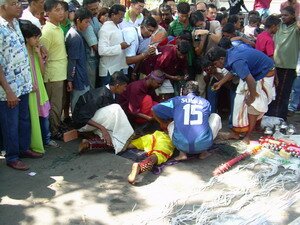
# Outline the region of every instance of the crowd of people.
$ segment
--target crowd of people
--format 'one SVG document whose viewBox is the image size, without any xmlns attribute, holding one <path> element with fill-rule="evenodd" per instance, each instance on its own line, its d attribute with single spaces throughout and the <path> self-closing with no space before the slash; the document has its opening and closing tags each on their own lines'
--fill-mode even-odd
<svg viewBox="0 0 300 225">
<path fill-rule="evenodd" d="M 249 12 L 242 0 L 229 0 L 229 9 L 223 8 L 218 0 L 205 0 L 192 4 L 167 0 L 151 11 L 146 10 L 144 0 L 131 0 L 128 8 L 120 4 L 115 4 L 108 8 L 100 6 L 99 0 L 83 0 L 82 6 L 75 0 L 68 2 L 57 0 L 28 0 L 28 7 L 23 10 L 20 2 L 16 0 L 0 0 L 0 141 L 0 149 L 5 151 L 6 165 L 19 170 L 26 170 L 30 167 L 21 161 L 22 157 L 41 158 L 46 148 L 57 148 L 68 125 L 83 133 L 95 133 L 83 139 L 79 147 L 80 154 L 89 149 L 102 148 L 113 149 L 117 154 L 129 148 L 138 148 L 147 152 L 148 158 L 133 165 L 128 181 L 133 184 L 139 173 L 150 170 L 153 165 L 165 162 L 171 157 L 175 148 L 181 153 L 175 160 L 186 160 L 189 154 L 199 154 L 200 159 L 207 157 L 214 140 L 222 126 L 220 114 L 224 114 L 224 108 L 228 110 L 230 133 L 221 138 L 243 139 L 248 144 L 252 133 L 263 115 L 279 117 L 285 120 L 299 109 L 300 91 L 300 56 L 300 4 L 295 0 L 282 2 L 279 15 L 270 15 L 271 0 L 255 0 L 253 10 Z M 163 133 L 157 136 L 163 137 L 169 148 L 155 149 L 156 133 L 140 137 L 136 131 L 142 127 L 152 126 L 154 122 Z M 240 14 L 242 6 L 248 13 Z"/>
</svg>

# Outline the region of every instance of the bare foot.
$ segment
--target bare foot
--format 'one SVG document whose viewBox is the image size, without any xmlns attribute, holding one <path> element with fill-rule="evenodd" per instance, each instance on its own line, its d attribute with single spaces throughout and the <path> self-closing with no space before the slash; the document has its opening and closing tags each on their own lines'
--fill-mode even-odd
<svg viewBox="0 0 300 225">
<path fill-rule="evenodd" d="M 180 151 L 180 152 L 179 156 L 175 157 L 174 160 L 181 161 L 187 160 L 187 156 L 186 153 L 184 153 Z"/>
<path fill-rule="evenodd" d="M 200 153 L 199 158 L 200 159 L 202 160 L 210 156 L 211 154 L 212 156 L 212 153 L 207 151 L 202 151 L 204 152 Z"/>
<path fill-rule="evenodd" d="M 140 171 L 140 167 L 138 163 L 133 163 L 132 168 L 132 170 L 128 177 L 128 181 L 130 184 L 134 184 L 137 176 L 138 175 Z"/>
<path fill-rule="evenodd" d="M 87 139 L 83 139 L 79 145 L 79 154 L 81 154 L 87 150 L 89 149 L 89 143 Z"/>
</svg>

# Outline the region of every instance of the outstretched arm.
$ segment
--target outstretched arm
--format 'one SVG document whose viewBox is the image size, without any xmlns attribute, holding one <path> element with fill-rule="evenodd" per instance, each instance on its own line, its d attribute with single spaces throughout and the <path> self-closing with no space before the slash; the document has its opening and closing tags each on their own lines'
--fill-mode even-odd
<svg viewBox="0 0 300 225">
<path fill-rule="evenodd" d="M 166 131 L 168 126 L 170 122 L 171 121 L 166 121 L 162 119 L 156 115 L 154 110 L 152 108 L 152 113 L 155 120 L 159 123 L 162 130 Z"/>
<path fill-rule="evenodd" d="M 229 73 L 225 75 L 222 79 L 217 82 L 213 84 L 213 89 L 216 90 L 220 89 L 225 83 L 231 80 L 233 80 L 231 79 L 235 76 L 233 74 Z"/>
</svg>

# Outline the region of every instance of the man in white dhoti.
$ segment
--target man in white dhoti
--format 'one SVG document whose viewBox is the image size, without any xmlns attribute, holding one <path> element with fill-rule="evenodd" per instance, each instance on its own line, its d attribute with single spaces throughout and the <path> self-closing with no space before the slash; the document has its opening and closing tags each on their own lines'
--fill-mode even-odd
<svg viewBox="0 0 300 225">
<path fill-rule="evenodd" d="M 115 98 L 115 94 L 122 94 L 126 88 L 129 79 L 121 72 L 115 72 L 111 77 L 110 83 L 107 85 L 87 92 L 80 97 L 75 106 L 73 114 L 74 127 L 81 132 L 86 132 L 93 131 L 99 138 L 84 139 L 80 145 L 79 150 L 81 154 L 83 150 L 99 148 L 113 147 L 116 154 L 121 151 L 128 140 L 134 132 L 130 124 L 126 115 L 120 106 L 121 105 L 116 104 Z"/>
<path fill-rule="evenodd" d="M 246 133 L 243 140 L 247 143 L 249 143 L 251 134 L 255 126 L 257 120 L 261 118 L 268 110 L 268 106 L 274 97 L 272 91 L 274 80 L 274 62 L 267 56 L 261 52 L 255 49 L 236 46 L 237 47 L 232 47 L 227 50 L 217 47 L 208 52 L 207 55 L 208 59 L 213 62 L 214 66 L 221 68 L 225 68 L 231 72 L 213 86 L 213 88 L 217 90 L 225 83 L 232 78 L 234 74 L 240 78 L 240 82 L 237 88 L 236 95 L 234 102 L 233 119 L 233 131 L 227 138 L 238 139 L 239 137 L 239 133 Z"/>
</svg>

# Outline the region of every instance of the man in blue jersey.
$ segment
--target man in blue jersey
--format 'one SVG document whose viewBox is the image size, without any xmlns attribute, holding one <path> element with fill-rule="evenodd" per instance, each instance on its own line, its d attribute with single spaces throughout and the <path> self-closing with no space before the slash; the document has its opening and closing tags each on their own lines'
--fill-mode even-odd
<svg viewBox="0 0 300 225">
<path fill-rule="evenodd" d="M 194 81 L 188 81 L 184 87 L 183 92 L 183 96 L 177 96 L 157 105 L 152 108 L 154 116 L 161 125 L 162 128 L 167 128 L 172 141 L 176 148 L 180 151 L 180 155 L 175 160 L 183 160 L 187 159 L 187 154 L 199 154 L 201 159 L 205 158 L 210 154 L 206 151 L 213 145 L 213 141 L 221 127 L 221 118 L 215 113 L 211 114 L 211 107 L 209 102 L 205 99 L 199 96 L 198 95 L 198 82 Z M 169 123 L 171 119 L 173 122 Z"/>
<path fill-rule="evenodd" d="M 236 96 L 234 101 L 233 118 L 233 132 L 227 136 L 227 139 L 239 139 L 239 133 L 246 133 L 243 140 L 248 144 L 250 141 L 250 135 L 255 127 L 256 121 L 260 119 L 268 110 L 268 104 L 275 98 L 274 79 L 275 70 L 274 69 L 274 62 L 267 56 L 263 53 L 255 49 L 247 48 L 240 46 L 235 46 L 227 50 L 217 47 L 210 50 L 207 54 L 208 59 L 213 63 L 215 67 L 224 68 L 231 72 L 218 82 L 214 84 L 213 88 L 217 90 L 225 83 L 233 77 L 233 74 L 237 75 L 240 79 L 240 81 L 236 91 Z"/>
</svg>

